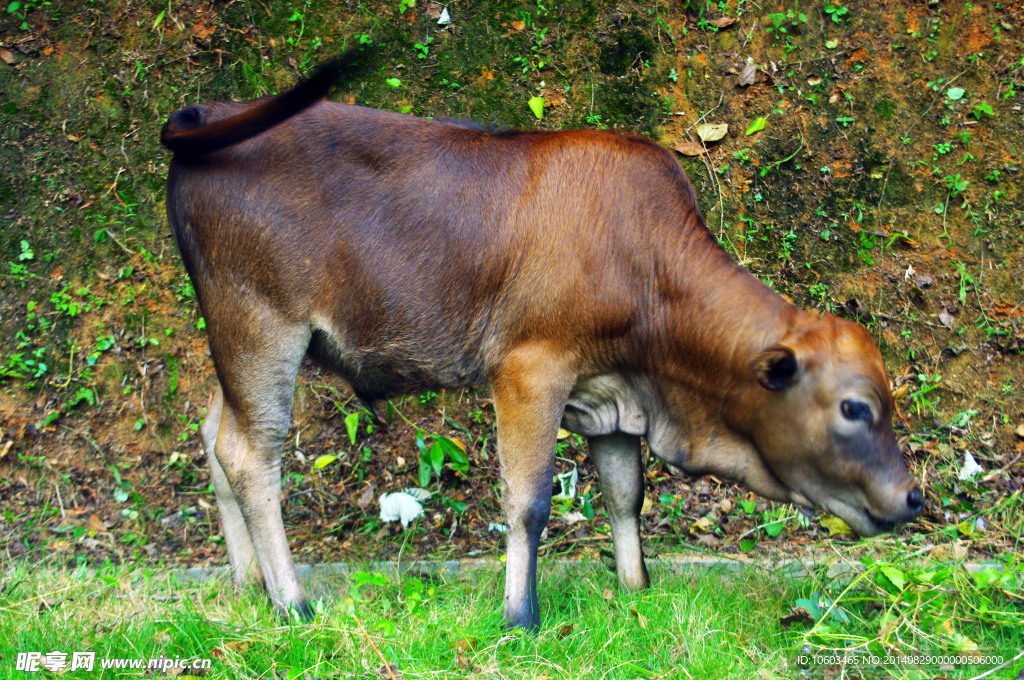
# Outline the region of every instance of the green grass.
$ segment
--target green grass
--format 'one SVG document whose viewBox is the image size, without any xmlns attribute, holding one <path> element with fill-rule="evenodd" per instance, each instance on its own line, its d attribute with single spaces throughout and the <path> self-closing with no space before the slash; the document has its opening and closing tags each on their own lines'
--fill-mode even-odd
<svg viewBox="0 0 1024 680">
<path fill-rule="evenodd" d="M 507 634 L 501 623 L 501 574 L 477 571 L 471 578 L 429 580 L 408 575 L 363 571 L 313 585 L 319 613 L 314 624 L 281 625 L 260 592 L 237 592 L 226 582 L 179 583 L 174 576 L 138 568 L 65 571 L 23 562 L 15 563 L 0 579 L 0 675 L 13 674 L 17 652 L 94 651 L 97 658 L 209 658 L 212 662 L 209 677 L 248 678 L 378 678 L 383 658 L 397 666 L 396 678 L 759 678 L 830 677 L 825 667 L 798 663 L 798 655 L 835 649 L 867 649 L 875 653 L 982 653 L 1011 659 L 1024 645 L 1024 614 L 1021 597 L 1023 568 L 1011 559 L 1003 567 L 972 576 L 952 562 L 851 564 L 854 570 L 829 580 L 823 571 L 798 579 L 754 567 L 733 573 L 699 571 L 677 574 L 655 568 L 652 588 L 641 593 L 618 593 L 612 575 L 595 564 L 543 575 L 540 592 L 544 626 L 538 635 Z M 938 667 L 885 666 L 846 669 L 846 677 L 933 678 Z M 992 666 L 966 665 L 942 671 L 946 678 L 971 678 Z M 128 672 L 98 669 L 92 672 L 74 671 L 68 677 L 125 677 Z M 988 677 L 1011 677 L 1024 666 L 1020 659 Z"/>
</svg>

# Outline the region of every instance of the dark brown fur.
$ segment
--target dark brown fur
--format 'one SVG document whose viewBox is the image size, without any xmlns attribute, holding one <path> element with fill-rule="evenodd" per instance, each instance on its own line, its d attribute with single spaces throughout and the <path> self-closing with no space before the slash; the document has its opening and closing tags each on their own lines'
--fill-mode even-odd
<svg viewBox="0 0 1024 680">
<path fill-rule="evenodd" d="M 280 450 L 289 424 L 295 371 L 307 350 L 346 378 L 361 398 L 371 400 L 424 390 L 490 383 L 494 389 L 509 547 L 505 610 L 509 625 L 538 626 L 535 583 L 537 541 L 549 513 L 555 434 L 561 424 L 589 437 L 611 513 L 620 581 L 629 588 L 647 585 L 636 521 L 643 490 L 638 437 L 647 437 L 653 453 L 693 473 L 725 474 L 770 497 L 827 507 L 867 534 L 909 519 L 920 510 L 920 493 L 907 473 L 890 427 L 892 404 L 881 356 L 865 330 L 850 322 L 808 315 L 784 301 L 729 258 L 702 223 L 691 184 L 671 154 L 647 139 L 596 131 L 491 133 L 463 125 L 314 100 L 323 95 L 323 79 L 288 100 L 286 117 L 278 100 L 207 104 L 171 117 L 162 139 L 176 153 L 168 178 L 168 216 L 207 323 L 220 388 L 203 431 L 237 580 L 263 579 L 278 606 L 304 608 L 277 505 Z M 871 424 L 844 421 L 839 403 L 852 399 L 870 405 Z"/>
</svg>

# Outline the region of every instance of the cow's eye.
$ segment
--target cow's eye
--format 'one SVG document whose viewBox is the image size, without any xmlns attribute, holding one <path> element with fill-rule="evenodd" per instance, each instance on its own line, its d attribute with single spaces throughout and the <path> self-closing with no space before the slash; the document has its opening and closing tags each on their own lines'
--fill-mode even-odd
<svg viewBox="0 0 1024 680">
<path fill-rule="evenodd" d="M 870 423 L 872 419 L 872 413 L 870 408 L 866 403 L 853 400 L 844 400 L 841 404 L 841 412 L 844 418 L 848 420 L 855 421 L 862 420 Z"/>
</svg>

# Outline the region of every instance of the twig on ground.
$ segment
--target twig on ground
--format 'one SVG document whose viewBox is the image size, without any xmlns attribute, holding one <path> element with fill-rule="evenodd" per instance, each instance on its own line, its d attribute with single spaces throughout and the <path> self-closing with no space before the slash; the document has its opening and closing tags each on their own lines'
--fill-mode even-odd
<svg viewBox="0 0 1024 680">
<path fill-rule="evenodd" d="M 1001 474 L 1006 471 L 1020 460 L 1024 454 L 1018 453 L 1011 461 L 997 470 L 991 472 L 981 478 L 980 482 L 985 483 L 991 481 Z"/>
<path fill-rule="evenodd" d="M 1024 657 L 1024 649 L 1013 658 L 979 675 L 973 677 L 969 680 L 981 680 L 995 672 L 1002 669 Z"/>
<path fill-rule="evenodd" d="M 383 664 L 383 666 L 391 680 L 398 680 L 391 668 L 391 664 L 388 662 L 370 636 L 361 622 L 358 617 L 353 614 L 353 618 L 357 624 L 357 625 L 371 647 Z"/>
</svg>

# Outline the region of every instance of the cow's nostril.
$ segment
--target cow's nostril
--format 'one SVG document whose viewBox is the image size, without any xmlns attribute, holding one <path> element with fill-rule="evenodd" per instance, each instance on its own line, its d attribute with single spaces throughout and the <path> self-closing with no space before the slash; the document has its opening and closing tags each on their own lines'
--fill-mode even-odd
<svg viewBox="0 0 1024 680">
<path fill-rule="evenodd" d="M 907 504 L 910 510 L 916 514 L 922 510 L 924 503 L 924 498 L 920 489 L 915 488 L 910 491 L 907 496 Z"/>
</svg>

